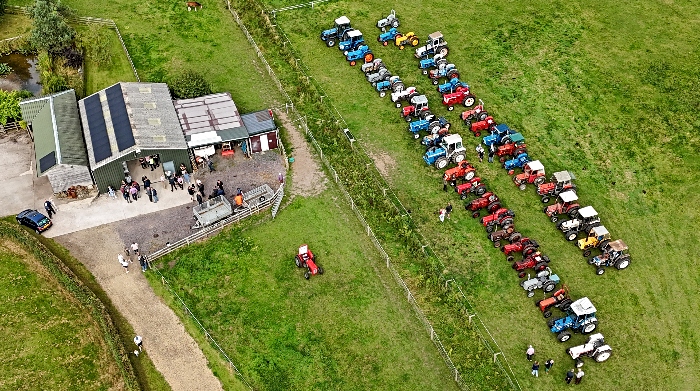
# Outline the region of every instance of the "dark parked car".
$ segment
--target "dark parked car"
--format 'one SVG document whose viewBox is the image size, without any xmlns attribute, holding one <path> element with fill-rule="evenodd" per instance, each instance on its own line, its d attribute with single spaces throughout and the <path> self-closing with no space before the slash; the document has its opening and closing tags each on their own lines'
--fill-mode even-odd
<svg viewBox="0 0 700 391">
<path fill-rule="evenodd" d="M 16 218 L 18 223 L 29 227 L 35 230 L 39 234 L 47 230 L 53 224 L 49 218 L 35 210 L 28 209 L 19 213 Z"/>
</svg>

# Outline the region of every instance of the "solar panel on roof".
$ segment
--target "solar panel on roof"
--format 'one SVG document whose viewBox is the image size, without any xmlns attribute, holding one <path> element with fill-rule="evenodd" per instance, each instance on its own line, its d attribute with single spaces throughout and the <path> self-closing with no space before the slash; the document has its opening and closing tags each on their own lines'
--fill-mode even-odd
<svg viewBox="0 0 700 391">
<path fill-rule="evenodd" d="M 105 90 L 106 95 L 118 148 L 120 152 L 136 144 L 135 141 L 129 118 L 127 112 L 121 88 L 121 86 L 117 84 Z"/>
<path fill-rule="evenodd" d="M 43 157 L 39 159 L 40 172 L 42 173 L 49 169 L 50 168 L 56 165 L 57 162 L 56 157 L 55 151 L 50 152 L 50 153 Z"/>
<path fill-rule="evenodd" d="M 101 106 L 99 95 L 96 94 L 84 99 L 84 103 L 94 156 L 97 163 L 113 155 L 112 153 Z"/>
</svg>

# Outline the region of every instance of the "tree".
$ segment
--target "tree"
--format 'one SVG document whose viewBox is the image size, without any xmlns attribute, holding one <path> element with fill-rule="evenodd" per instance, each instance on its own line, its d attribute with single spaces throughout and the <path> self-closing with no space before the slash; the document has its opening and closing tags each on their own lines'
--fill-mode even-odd
<svg viewBox="0 0 700 391">
<path fill-rule="evenodd" d="M 35 5 L 30 8 L 30 16 L 33 20 L 33 27 L 30 35 L 30 39 L 38 49 L 42 49 L 54 55 L 60 53 L 65 49 L 72 46 L 73 40 L 76 34 L 75 30 L 66 23 L 63 16 L 71 12 L 68 8 L 64 6 L 58 0 L 36 0 Z"/>
<path fill-rule="evenodd" d="M 7 0 L 0 0 L 0 16 L 4 14 L 4 9 L 7 4 Z"/>
<path fill-rule="evenodd" d="M 8 91 L 0 90 L 0 124 L 6 125 L 9 120 L 17 120 L 21 119 L 21 112 L 19 103 L 21 99 L 32 97 L 31 92 L 25 90 L 19 91 Z"/>
<path fill-rule="evenodd" d="M 190 70 L 182 73 L 173 80 L 171 81 L 170 86 L 172 93 L 175 98 L 182 99 L 194 98 L 212 93 L 211 87 L 202 74 L 195 71 Z"/>
</svg>

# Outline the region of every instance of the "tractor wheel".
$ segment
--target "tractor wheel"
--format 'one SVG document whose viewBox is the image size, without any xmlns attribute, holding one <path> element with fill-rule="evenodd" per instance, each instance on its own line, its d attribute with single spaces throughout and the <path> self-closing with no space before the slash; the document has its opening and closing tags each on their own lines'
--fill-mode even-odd
<svg viewBox="0 0 700 391">
<path fill-rule="evenodd" d="M 593 321 L 593 322 L 583 326 L 581 332 L 583 334 L 589 334 L 594 331 L 597 327 L 597 321 Z"/>
<path fill-rule="evenodd" d="M 527 187 L 526 183 L 522 183 L 519 185 L 519 189 L 522 191 L 524 191 Z"/>
<path fill-rule="evenodd" d="M 543 287 L 544 292 L 548 292 L 546 293 L 552 292 L 555 288 L 555 283 L 550 281 L 551 282 L 546 283 Z"/>
<path fill-rule="evenodd" d="M 609 351 L 602 351 L 604 352 L 600 352 L 594 355 L 593 358 L 596 362 L 603 362 L 607 360 L 611 355 L 611 352 Z"/>
<path fill-rule="evenodd" d="M 460 76 L 458 71 L 454 69 L 452 69 L 446 73 L 446 78 L 449 80 L 455 78 L 459 79 L 459 75 Z"/>
<path fill-rule="evenodd" d="M 468 108 L 473 106 L 475 104 L 476 100 L 476 99 L 473 94 L 468 94 L 463 101 L 463 106 Z"/>
<path fill-rule="evenodd" d="M 475 190 L 475 192 L 477 196 L 482 196 L 485 192 L 486 194 L 486 190 L 485 186 L 481 185 L 482 186 L 478 186 Z M 463 159 L 463 155 L 460 155 L 462 158 Z"/>
<path fill-rule="evenodd" d="M 520 149 L 516 149 L 514 153 L 515 155 L 516 156 L 517 156 L 523 153 L 527 152 L 527 149 L 523 148 L 518 148 Z"/>
<path fill-rule="evenodd" d="M 514 225 L 507 225 L 509 226 L 505 226 L 504 229 L 508 235 L 514 232 Z"/>
<path fill-rule="evenodd" d="M 423 69 L 422 71 L 423 75 L 427 75 L 428 74 L 428 70 L 427 69 Z"/>
<path fill-rule="evenodd" d="M 413 136 L 414 138 L 415 139 L 419 139 L 420 137 L 420 135 L 417 131 L 416 134 L 415 132 Z"/>
<path fill-rule="evenodd" d="M 474 136 L 476 137 L 480 137 L 481 135 L 482 134 L 478 131 L 476 132 L 474 132 Z"/>
<path fill-rule="evenodd" d="M 531 290 L 527 292 L 527 297 L 529 298 L 534 296 L 535 292 L 532 290 Z"/>
<path fill-rule="evenodd" d="M 519 272 L 518 277 L 522 279 L 523 278 L 527 275 L 526 274 L 525 272 Z"/>
<path fill-rule="evenodd" d="M 400 44 L 399 47 L 400 50 L 404 50 L 404 45 L 402 44 Z"/>
<path fill-rule="evenodd" d="M 457 164 L 458 164 L 465 159 L 465 155 L 460 153 L 461 154 L 457 154 L 453 157 L 453 161 Z M 478 192 L 480 188 L 475 189 L 477 190 L 477 195 L 481 196 L 480 195 L 484 193 L 483 192 L 480 194 Z M 484 190 L 485 193 L 485 187 L 483 190 Z"/>
<path fill-rule="evenodd" d="M 386 92 L 384 91 L 380 91 L 379 94 L 380 98 L 383 98 L 386 94 Z"/>
<path fill-rule="evenodd" d="M 550 317 L 551 317 L 552 313 L 552 312 L 548 310 L 544 312 L 543 315 L 546 319 Z"/>
<path fill-rule="evenodd" d="M 509 217 L 502 220 L 500 225 L 504 227 L 508 226 L 512 226 L 514 222 L 513 218 Z"/>
<path fill-rule="evenodd" d="M 511 137 L 509 135 L 505 135 L 501 140 L 500 144 L 503 145 L 512 143 Z"/>
<path fill-rule="evenodd" d="M 404 117 L 405 121 L 410 123 L 412 121 L 412 117 L 410 115 L 406 115 L 408 116 Z"/>
<path fill-rule="evenodd" d="M 547 263 L 545 262 L 540 262 L 535 265 L 534 270 L 538 272 L 545 270 L 547 266 Z"/>
<path fill-rule="evenodd" d="M 436 68 L 440 68 L 445 65 L 447 65 L 447 60 L 445 58 L 441 58 L 436 61 L 435 62 Z"/>
<path fill-rule="evenodd" d="M 399 21 L 398 19 L 394 19 L 393 21 L 392 19 L 391 26 L 394 28 L 398 28 L 399 26 Z"/>
<path fill-rule="evenodd" d="M 545 213 L 546 215 L 548 208 L 548 206 L 545 206 L 543 209 L 543 213 Z"/>
<path fill-rule="evenodd" d="M 435 78 L 436 79 L 432 79 L 432 83 L 433 85 L 437 85 L 439 83 L 439 79 Z"/>
<path fill-rule="evenodd" d="M 569 231 L 565 233 L 565 236 L 568 241 L 574 241 L 577 237 L 577 232 L 575 231 Z"/>
<path fill-rule="evenodd" d="M 579 209 L 579 207 L 573 207 L 567 212 L 568 216 L 572 219 L 575 218 Z"/>
<path fill-rule="evenodd" d="M 501 205 L 499 201 L 496 201 L 491 203 L 487 206 L 487 210 L 489 213 L 493 213 L 499 209 L 500 209 Z"/>
<path fill-rule="evenodd" d="M 392 85 L 392 91 L 395 92 L 401 92 L 405 89 L 405 85 L 403 84 L 404 83 L 399 81 Z"/>
<path fill-rule="evenodd" d="M 475 177 L 475 171 L 470 171 L 466 173 L 464 177 L 465 181 L 468 181 Z"/>
<path fill-rule="evenodd" d="M 365 52 L 364 59 L 365 63 L 369 63 L 373 61 L 374 59 L 374 54 L 370 52 L 366 53 Z"/>
<path fill-rule="evenodd" d="M 295 263 L 298 268 L 301 268 L 302 266 L 302 265 L 299 259 L 295 257 Z"/>
<path fill-rule="evenodd" d="M 326 42 L 327 46 L 329 47 L 333 47 L 335 44 L 335 40 L 333 39 L 328 39 Z"/>
<path fill-rule="evenodd" d="M 454 110 L 454 106 L 448 106 L 448 111 L 453 111 Z"/>
<path fill-rule="evenodd" d="M 382 44 L 384 45 L 382 46 L 387 46 L 388 45 L 388 41 L 384 41 Z"/>
<path fill-rule="evenodd" d="M 628 256 L 624 256 L 622 257 L 621 257 L 616 261 L 614 266 L 619 270 L 620 270 L 624 269 L 628 267 L 630 263 L 630 259 Z"/>
<path fill-rule="evenodd" d="M 409 102 L 415 97 L 420 95 L 417 92 L 413 92 L 409 94 L 407 98 L 407 101 Z"/>
<path fill-rule="evenodd" d="M 566 220 L 562 220 L 558 222 L 556 226 L 557 228 L 557 229 L 561 230 L 563 225 Z"/>
<path fill-rule="evenodd" d="M 477 113 L 477 118 L 479 121 L 483 121 L 484 120 L 488 117 L 488 113 L 485 111 L 483 111 L 478 114 Z"/>
<path fill-rule="evenodd" d="M 318 274 L 322 275 L 324 272 L 323 268 L 319 266 L 318 269 Z"/>
<path fill-rule="evenodd" d="M 556 321 L 552 319 L 547 322 L 548 329 L 549 327 L 550 329 L 554 326 L 555 322 Z"/>
<path fill-rule="evenodd" d="M 501 156 L 500 158 L 499 156 L 499 161 L 500 163 L 504 163 L 506 161 L 506 157 L 505 156 Z"/>
<path fill-rule="evenodd" d="M 598 267 L 596 271 L 597 276 L 598 275 L 601 275 L 605 273 L 605 269 L 601 267 Z"/>
<path fill-rule="evenodd" d="M 396 102 L 395 103 L 395 107 L 397 108 L 401 108 L 402 106 L 402 104 L 398 101 Z"/>
<path fill-rule="evenodd" d="M 412 40 L 411 39 L 411 44 L 414 48 L 415 47 L 419 45 L 419 39 L 417 38 Z"/>
<path fill-rule="evenodd" d="M 555 215 L 554 215 L 550 217 L 550 221 L 553 223 L 556 223 L 558 221 L 558 217 Z"/>
<path fill-rule="evenodd" d="M 490 223 L 486 227 L 486 232 L 489 233 L 493 232 L 495 227 L 495 225 Z"/>
<path fill-rule="evenodd" d="M 495 248 L 499 248 L 501 245 L 500 240 L 497 240 L 493 242 Z"/>
<path fill-rule="evenodd" d="M 592 257 L 588 259 L 588 264 L 593 265 L 594 263 L 594 261 L 595 257 Z"/>
<path fill-rule="evenodd" d="M 480 216 L 480 212 L 478 210 L 473 212 L 472 213 L 472 218 L 478 218 Z"/>
<path fill-rule="evenodd" d="M 541 199 L 542 203 L 548 203 L 550 199 L 550 197 L 546 195 L 544 196 L 542 196 Z"/>
<path fill-rule="evenodd" d="M 512 262 L 514 261 L 514 257 L 513 255 L 509 255 L 506 257 L 507 261 L 508 262 Z"/>
<path fill-rule="evenodd" d="M 551 261 L 548 256 L 544 255 L 541 256 L 541 257 L 544 262 L 548 264 Z"/>
<path fill-rule="evenodd" d="M 356 65 L 356 61 L 355 60 L 351 60 L 353 61 L 350 61 L 350 66 L 354 66 Z"/>
<path fill-rule="evenodd" d="M 602 249 L 606 248 L 610 241 L 610 240 L 607 239 L 602 241 L 595 247 Z"/>
<path fill-rule="evenodd" d="M 443 47 L 439 49 L 438 54 L 440 54 L 444 57 L 446 57 L 449 52 L 449 48 L 447 46 L 443 46 Z"/>
<path fill-rule="evenodd" d="M 438 158 L 435 163 L 435 167 L 440 170 L 444 169 L 448 164 L 449 163 L 447 158 L 444 157 Z"/>
<path fill-rule="evenodd" d="M 536 251 L 536 248 L 533 246 L 526 246 L 522 251 L 524 257 L 526 257 L 530 255 Z"/>
<path fill-rule="evenodd" d="M 570 299 L 564 299 L 558 305 L 561 310 L 565 312 L 569 310 L 572 303 L 572 300 Z"/>
<path fill-rule="evenodd" d="M 539 176 L 541 177 L 537 177 L 534 181 L 535 186 L 536 185 L 540 185 L 544 183 L 545 181 L 545 177 L 543 176 Z M 516 155 L 518 155 L 517 152 Z"/>
<path fill-rule="evenodd" d="M 469 119 L 464 119 L 463 122 L 465 126 L 465 127 L 470 128 L 471 124 L 471 120 Z"/>
<path fill-rule="evenodd" d="M 575 366 L 576 368 L 580 368 L 583 367 L 584 363 L 584 361 L 580 359 L 576 359 Z"/>
<path fill-rule="evenodd" d="M 466 191 L 462 191 L 464 192 L 460 193 L 460 199 L 463 200 L 467 198 L 468 196 L 468 192 Z"/>
<path fill-rule="evenodd" d="M 568 341 L 571 337 L 571 333 L 567 331 L 565 331 L 558 334 L 557 338 L 559 342 L 564 342 Z"/>
<path fill-rule="evenodd" d="M 589 249 L 587 249 L 583 251 L 583 256 L 585 257 L 589 257 L 591 253 L 591 250 Z"/>
<path fill-rule="evenodd" d="M 522 235 L 518 232 L 513 232 L 508 238 L 508 240 L 511 244 L 519 241 L 522 239 Z"/>
</svg>

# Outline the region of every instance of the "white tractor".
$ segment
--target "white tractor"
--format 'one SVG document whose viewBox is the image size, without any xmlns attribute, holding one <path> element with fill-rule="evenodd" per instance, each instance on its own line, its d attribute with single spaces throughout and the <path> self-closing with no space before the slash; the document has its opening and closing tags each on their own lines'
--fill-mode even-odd
<svg viewBox="0 0 700 391">
<path fill-rule="evenodd" d="M 392 9 L 390 13 L 387 17 L 382 19 L 377 22 L 377 27 L 381 29 L 383 33 L 385 31 L 387 27 L 398 28 L 400 24 L 399 20 L 396 16 L 395 10 Z"/>
<path fill-rule="evenodd" d="M 527 292 L 527 296 L 530 297 L 534 296 L 535 292 L 534 293 L 535 289 L 543 289 L 543 291 L 547 293 L 552 292 L 560 281 L 560 279 L 557 275 L 553 273 L 549 267 L 545 268 L 547 269 L 541 271 L 533 278 L 529 278 L 521 282 L 521 287 Z"/>
<path fill-rule="evenodd" d="M 584 363 L 581 357 L 591 357 L 597 362 L 604 362 L 612 355 L 612 349 L 609 345 L 605 344 L 604 337 L 600 332 L 589 336 L 588 341 L 584 344 L 567 349 L 567 353 L 575 360 L 577 368 L 583 367 Z"/>
<path fill-rule="evenodd" d="M 392 93 L 391 95 L 391 99 L 395 104 L 397 108 L 401 108 L 402 104 L 401 102 L 405 100 L 406 101 L 410 101 L 410 99 L 414 97 L 419 95 L 415 87 L 412 86 Z"/>
</svg>

